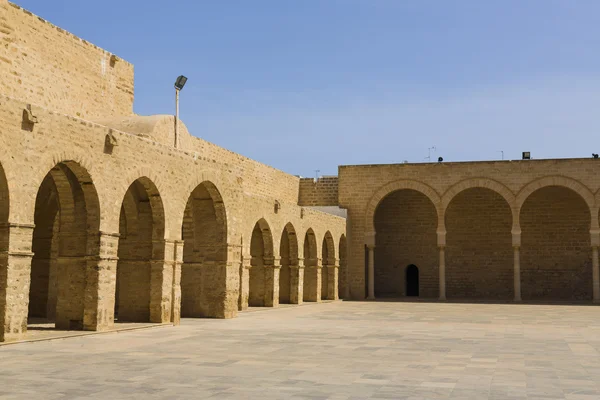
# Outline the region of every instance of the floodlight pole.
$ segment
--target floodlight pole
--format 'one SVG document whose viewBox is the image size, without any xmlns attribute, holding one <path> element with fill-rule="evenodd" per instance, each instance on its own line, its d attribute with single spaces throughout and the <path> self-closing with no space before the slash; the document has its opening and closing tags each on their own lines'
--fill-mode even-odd
<svg viewBox="0 0 600 400">
<path fill-rule="evenodd" d="M 179 147 L 179 137 L 178 133 L 179 129 L 179 95 L 180 89 L 176 87 L 175 86 L 176 92 L 176 109 L 175 120 L 175 124 L 174 133 L 175 131 L 174 138 L 174 147 L 177 148 Z"/>
</svg>

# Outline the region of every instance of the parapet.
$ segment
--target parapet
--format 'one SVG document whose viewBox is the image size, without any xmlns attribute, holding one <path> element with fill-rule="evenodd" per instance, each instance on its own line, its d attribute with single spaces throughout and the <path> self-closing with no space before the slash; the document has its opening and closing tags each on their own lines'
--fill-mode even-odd
<svg viewBox="0 0 600 400">
<path fill-rule="evenodd" d="M 299 186 L 299 196 L 298 203 L 302 206 L 338 206 L 338 176 L 327 176 L 316 179 L 310 178 L 301 178 Z"/>
</svg>

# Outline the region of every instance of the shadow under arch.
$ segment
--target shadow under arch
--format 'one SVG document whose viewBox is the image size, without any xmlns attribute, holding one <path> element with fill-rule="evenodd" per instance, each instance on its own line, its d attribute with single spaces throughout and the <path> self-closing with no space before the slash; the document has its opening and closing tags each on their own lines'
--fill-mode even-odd
<svg viewBox="0 0 600 400">
<path fill-rule="evenodd" d="M 250 245 L 251 265 L 249 276 L 249 295 L 248 300 L 249 306 L 275 306 L 274 302 L 279 300 L 275 298 L 272 285 L 268 285 L 271 281 L 269 274 L 273 273 L 274 258 L 273 253 L 273 238 L 270 226 L 264 218 L 261 218 L 254 226 L 251 237 Z"/>
<path fill-rule="evenodd" d="M 385 198 L 380 201 L 374 215 L 374 223 L 376 234 L 374 252 L 374 281 L 375 297 L 399 297 L 406 296 L 405 271 L 406 266 L 412 264 L 419 266 L 420 274 L 421 296 L 434 298 L 439 296 L 439 265 L 437 239 L 438 217 L 438 209 L 428 196 L 419 191 L 412 189 L 400 189 L 388 194 Z M 365 281 L 369 278 L 365 270 Z"/>
<path fill-rule="evenodd" d="M 87 279 L 88 261 L 99 258 L 99 241 L 100 211 L 98 195 L 88 171 L 75 161 L 66 160 L 58 163 L 48 172 L 40 185 L 36 199 L 34 216 L 35 226 L 33 234 L 30 294 L 29 295 L 29 322 L 34 322 L 37 317 L 54 323 L 57 329 L 84 329 L 88 325 L 84 314 L 86 286 L 94 282 Z M 88 288 L 93 291 L 97 288 Z"/>
<path fill-rule="evenodd" d="M 184 242 L 183 251 L 183 260 L 181 278 L 181 317 L 223 317 L 225 311 L 218 306 L 222 297 L 222 290 L 226 283 L 221 275 L 215 271 L 225 266 L 227 262 L 227 240 L 228 230 L 226 209 L 220 192 L 215 184 L 209 181 L 204 181 L 196 186 L 188 197 L 183 217 L 181 234 Z"/>
<path fill-rule="evenodd" d="M 303 298 L 304 302 L 319 302 L 321 299 L 321 292 L 320 288 L 321 280 L 321 272 L 318 268 L 318 253 L 316 236 L 312 228 L 308 228 L 304 236 L 303 244 L 304 266 L 305 264 L 304 273 Z"/>
<path fill-rule="evenodd" d="M 286 224 L 281 235 L 280 246 L 281 268 L 279 278 L 279 303 L 282 304 L 297 303 L 299 300 L 292 295 L 292 288 L 298 284 L 294 278 L 294 274 L 291 270 L 291 266 L 298 266 L 298 240 L 295 228 L 291 222 Z"/>
<path fill-rule="evenodd" d="M 536 181 L 520 192 L 520 226 L 521 230 L 520 261 L 521 294 L 524 301 L 568 301 L 591 300 L 593 295 L 592 253 L 590 231 L 593 219 L 590 192 L 575 181 L 563 178 L 559 179 L 555 177 Z"/>
<path fill-rule="evenodd" d="M 119 240 L 115 300 L 115 318 L 120 322 L 162 322 L 164 317 L 161 304 L 162 292 L 158 291 L 153 292 L 152 287 L 161 287 L 162 269 L 153 268 L 153 263 L 159 262 L 165 258 L 164 250 L 165 222 L 164 208 L 161 196 L 154 182 L 145 176 L 141 176 L 131 183 L 124 196 L 121 207 L 119 223 Z"/>
<path fill-rule="evenodd" d="M 322 260 L 323 268 L 322 266 L 321 297 L 322 300 L 334 300 L 337 298 L 337 294 L 335 293 L 337 286 L 335 281 L 337 280 L 337 271 L 334 267 L 336 263 L 335 243 L 332 235 L 328 230 L 324 236 L 322 243 Z"/>
</svg>

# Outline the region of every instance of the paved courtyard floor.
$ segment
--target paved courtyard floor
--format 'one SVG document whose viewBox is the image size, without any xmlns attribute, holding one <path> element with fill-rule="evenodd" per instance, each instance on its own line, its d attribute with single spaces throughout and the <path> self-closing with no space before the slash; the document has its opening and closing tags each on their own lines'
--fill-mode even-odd
<svg viewBox="0 0 600 400">
<path fill-rule="evenodd" d="M 323 304 L 244 313 L 234 320 L 183 319 L 181 327 L 166 327 L 12 345 L 0 347 L 0 399 L 199 399 L 203 398 L 228 399 L 478 399 L 600 399 L 600 307 L 586 306 L 379 302 L 334 302 Z"/>
</svg>

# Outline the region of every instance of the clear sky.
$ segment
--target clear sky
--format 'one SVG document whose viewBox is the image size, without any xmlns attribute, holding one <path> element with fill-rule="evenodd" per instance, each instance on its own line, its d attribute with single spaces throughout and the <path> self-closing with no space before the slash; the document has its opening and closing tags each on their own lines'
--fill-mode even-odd
<svg viewBox="0 0 600 400">
<path fill-rule="evenodd" d="M 216 0 L 157 1 L 153 0 L 14 0 L 19 5 L 135 64 L 135 112 L 139 114 L 166 114 L 174 112 L 174 80 L 180 73 L 190 77 L 181 97 L 181 116 L 192 134 L 295 175 L 337 175 L 337 165 L 374 163 L 425 162 L 429 147 L 436 146 L 432 159 L 442 156 L 447 161 L 501 159 L 519 159 L 522 151 L 531 151 L 533 158 L 587 157 L 600 150 L 600 1 L 596 0 Z"/>
</svg>

